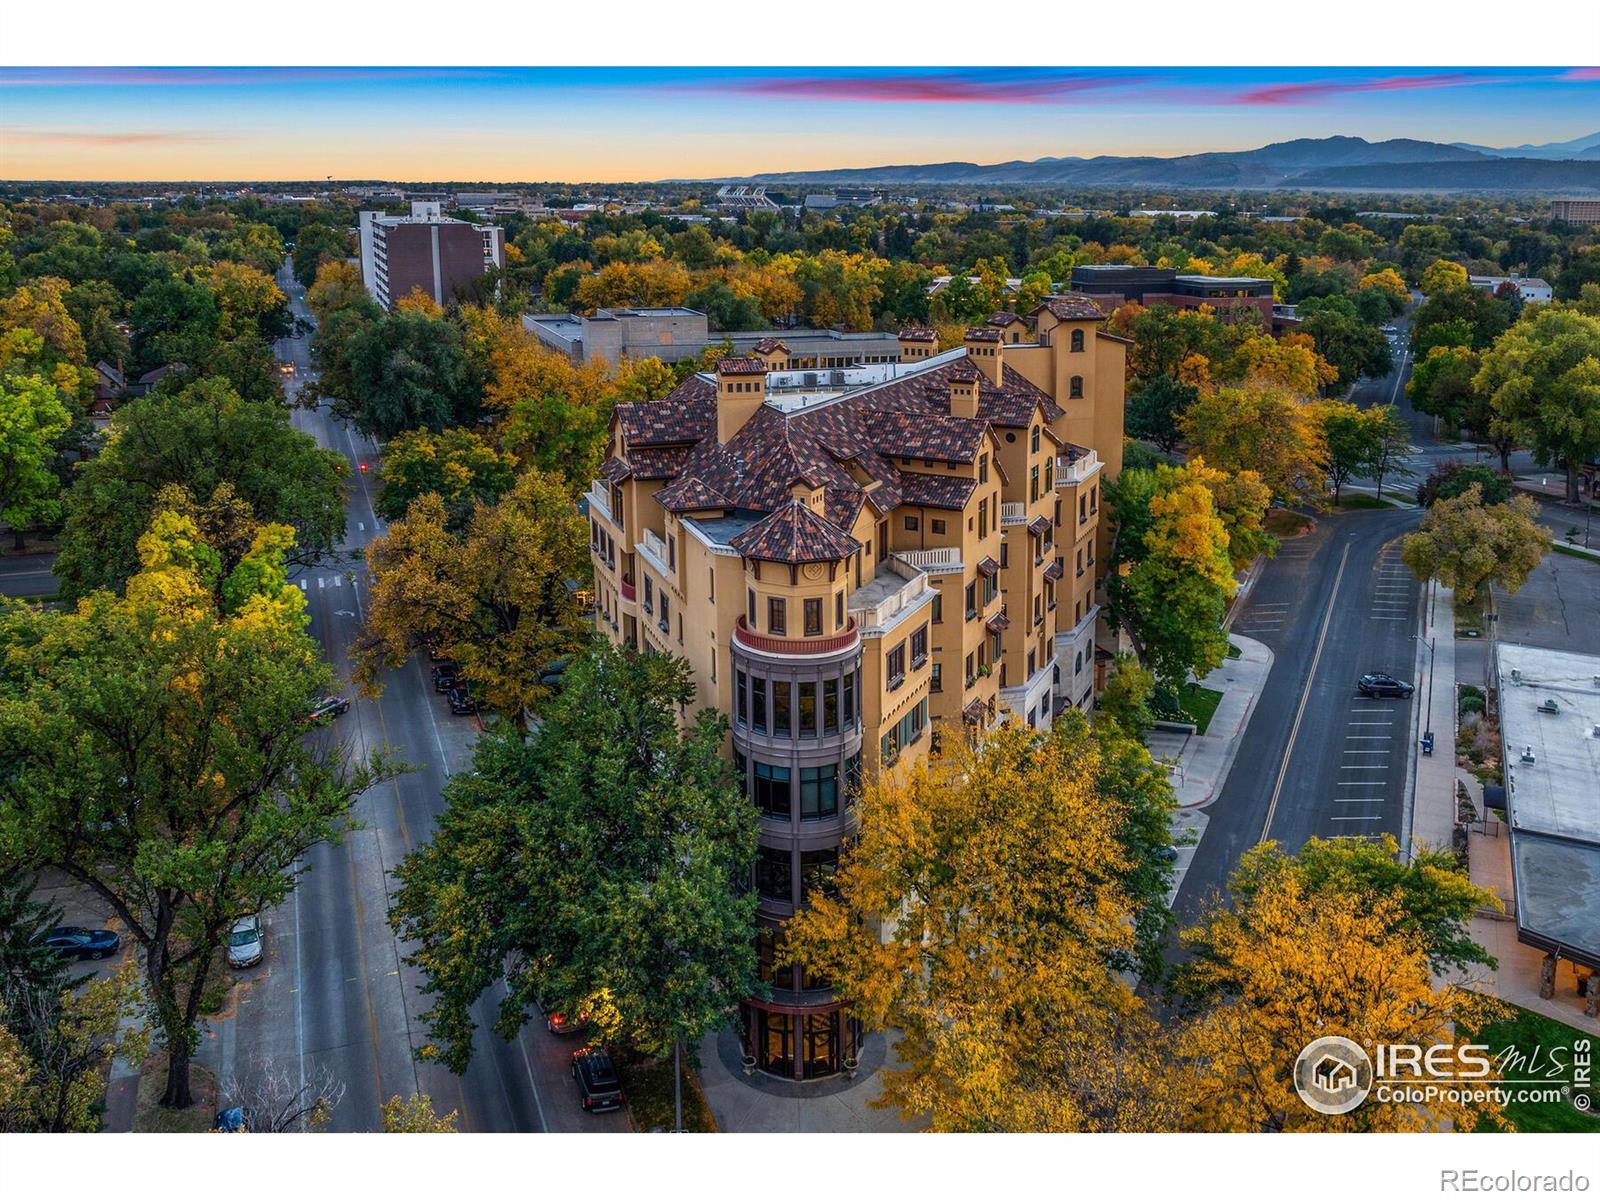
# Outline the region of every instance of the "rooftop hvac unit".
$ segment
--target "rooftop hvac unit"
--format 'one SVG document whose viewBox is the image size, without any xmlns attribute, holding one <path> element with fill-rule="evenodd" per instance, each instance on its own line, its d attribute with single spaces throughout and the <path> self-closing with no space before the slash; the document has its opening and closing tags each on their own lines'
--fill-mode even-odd
<svg viewBox="0 0 1600 1200">
<path fill-rule="evenodd" d="M 818 377 L 816 372 L 806 372 L 803 377 L 805 388 L 815 388 L 818 383 Z"/>
<path fill-rule="evenodd" d="M 1526 745 L 1520 756 L 1521 763 L 1532 764 L 1536 762 L 1535 754 L 1531 745 Z"/>
<path fill-rule="evenodd" d="M 843 387 L 847 381 L 844 370 L 835 370 L 830 373 L 830 381 L 832 386 L 839 387 Z"/>
</svg>

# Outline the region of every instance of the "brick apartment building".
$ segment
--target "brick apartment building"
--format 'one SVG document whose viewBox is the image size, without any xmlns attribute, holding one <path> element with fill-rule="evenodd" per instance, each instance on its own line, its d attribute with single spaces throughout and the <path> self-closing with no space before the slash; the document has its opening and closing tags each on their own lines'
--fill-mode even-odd
<svg viewBox="0 0 1600 1200">
<path fill-rule="evenodd" d="M 762 1071 L 799 1080 L 833 1074 L 858 1048 L 859 1030 L 823 980 L 805 977 L 783 954 L 783 924 L 817 888 L 829 888 L 862 779 L 924 760 L 940 739 L 976 734 L 1009 715 L 1044 729 L 1066 705 L 1089 706 L 1096 682 L 1096 583 L 1106 557 L 1099 515 L 1103 483 L 1121 468 L 1126 342 L 1098 330 L 1102 311 L 1082 296 L 1048 300 L 1025 320 L 968 329 L 963 347 L 939 353 L 931 330 L 901 330 L 898 361 L 825 371 L 788 370 L 789 348 L 778 340 L 691 377 L 663 401 L 618 406 L 603 471 L 588 495 L 599 629 L 617 643 L 684 657 L 694 669 L 698 706 L 714 706 L 731 722 L 729 754 L 760 817 L 758 958 L 773 998 L 742 1005 L 744 1046 Z"/>
<path fill-rule="evenodd" d="M 1265 328 L 1273 328 L 1274 285 L 1271 279 L 1183 275 L 1170 268 L 1111 265 L 1074 266 L 1071 275 L 1071 286 L 1074 291 L 1091 297 L 1108 313 L 1117 306 L 1130 301 L 1144 305 L 1163 304 L 1180 308 L 1197 308 L 1204 305 L 1220 311 L 1247 307 L 1259 313 Z"/>
<path fill-rule="evenodd" d="M 360 260 L 364 287 L 385 310 L 417 288 L 442 306 L 454 298 L 456 291 L 504 262 L 504 229 L 496 225 L 479 225 L 442 216 L 439 201 L 413 201 L 410 216 L 391 216 L 375 211 L 359 212 Z"/>
<path fill-rule="evenodd" d="M 1562 198 L 1551 201 L 1551 215 L 1553 219 L 1576 225 L 1591 225 L 1600 224 L 1600 198 Z"/>
</svg>

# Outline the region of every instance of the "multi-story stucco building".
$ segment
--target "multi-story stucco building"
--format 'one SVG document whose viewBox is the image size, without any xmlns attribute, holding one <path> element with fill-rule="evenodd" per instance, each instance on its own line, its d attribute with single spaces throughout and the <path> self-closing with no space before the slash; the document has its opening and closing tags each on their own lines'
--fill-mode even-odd
<svg viewBox="0 0 1600 1200">
<path fill-rule="evenodd" d="M 901 331 L 899 361 L 831 371 L 783 370 L 789 350 L 779 342 L 690 378 L 662 401 L 618 406 L 604 469 L 589 495 L 599 627 L 617 643 L 685 657 L 694 669 L 698 703 L 728 714 L 730 755 L 760 816 L 761 838 L 753 882 L 760 899 L 759 958 L 773 997 L 743 1005 L 745 1045 L 762 1070 L 801 1079 L 830 1074 L 856 1049 L 856 1026 L 826 985 L 788 963 L 782 925 L 818 889 L 829 888 L 862 778 L 907 767 L 946 739 L 982 730 L 1008 715 L 1046 728 L 1063 707 L 1091 703 L 1096 670 L 1096 579 L 1105 556 L 1100 515 L 1102 487 L 1121 462 L 1125 342 L 1100 331 L 1101 310 L 1081 296 L 1047 301 L 1024 321 L 1002 317 L 967 332 L 964 346 L 939 354 L 930 330 Z"/>
</svg>

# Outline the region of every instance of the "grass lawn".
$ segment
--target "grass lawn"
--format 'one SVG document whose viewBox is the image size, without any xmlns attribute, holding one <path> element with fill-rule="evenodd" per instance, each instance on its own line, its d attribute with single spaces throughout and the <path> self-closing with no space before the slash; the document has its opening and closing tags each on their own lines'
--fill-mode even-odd
<svg viewBox="0 0 1600 1200">
<path fill-rule="evenodd" d="M 166 1133 L 208 1132 L 212 1125 L 218 1088 L 214 1073 L 198 1064 L 191 1063 L 191 1084 L 196 1103 L 191 1108 L 176 1110 L 163 1108 L 159 1103 L 165 1087 L 167 1066 L 166 1055 L 158 1053 L 146 1060 L 139 1079 L 133 1124 L 133 1132 Z"/>
<path fill-rule="evenodd" d="M 1578 1029 L 1514 1005 L 1509 1005 L 1512 1014 L 1507 1020 L 1493 1023 L 1478 1032 L 1472 1039 L 1488 1045 L 1492 1057 L 1508 1046 L 1515 1046 L 1521 1053 L 1530 1055 L 1534 1047 L 1543 1048 L 1540 1063 L 1559 1045 L 1568 1048 L 1560 1063 L 1570 1071 L 1573 1044 L 1581 1039 L 1589 1041 L 1593 1055 L 1593 1038 Z M 1518 1132 L 1575 1132 L 1600 1133 L 1600 1118 L 1582 1113 L 1565 1100 L 1536 1103 L 1512 1102 L 1506 1106 L 1505 1114 Z M 1517 1078 L 1535 1077 L 1544 1073 L 1540 1067 L 1535 1067 L 1533 1075 L 1515 1074 Z M 1590 1096 L 1600 1102 L 1600 1093 L 1591 1085 Z"/>
<path fill-rule="evenodd" d="M 1366 510 L 1395 507 L 1389 500 L 1362 493 L 1347 493 L 1340 496 L 1337 508 L 1343 511 Z"/>
<path fill-rule="evenodd" d="M 1554 542 L 1551 548 L 1554 552 L 1595 563 L 1600 560 L 1593 551 L 1586 553 L 1577 548 L 1558 542 Z"/>
<path fill-rule="evenodd" d="M 1179 695 L 1179 703 L 1183 712 L 1197 727 L 1198 733 L 1202 735 L 1206 733 L 1210 721 L 1223 695 L 1222 692 L 1206 688 L 1191 682 L 1183 685 Z"/>
<path fill-rule="evenodd" d="M 1287 538 L 1299 536 L 1307 532 L 1315 524 L 1312 517 L 1283 508 L 1271 508 L 1262 522 L 1265 531 L 1277 538 Z"/>
<path fill-rule="evenodd" d="M 1454 607 L 1456 636 L 1464 636 L 1467 630 L 1473 630 L 1481 637 L 1485 623 L 1485 611 L 1484 596 L 1481 592 L 1471 603 L 1465 603 L 1457 597 Z"/>
<path fill-rule="evenodd" d="M 660 1062 L 644 1058 L 625 1060 L 619 1057 L 617 1063 L 629 1114 L 635 1129 L 643 1132 L 670 1131 L 675 1127 L 673 1075 L 671 1060 Z M 685 1061 L 683 1069 L 683 1118 L 686 1132 L 717 1133 L 716 1124 L 694 1074 Z"/>
</svg>

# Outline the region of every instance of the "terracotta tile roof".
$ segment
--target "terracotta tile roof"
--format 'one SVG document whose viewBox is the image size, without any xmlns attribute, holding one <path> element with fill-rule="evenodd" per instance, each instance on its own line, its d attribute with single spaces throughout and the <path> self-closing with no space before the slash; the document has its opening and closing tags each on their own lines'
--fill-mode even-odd
<svg viewBox="0 0 1600 1200">
<path fill-rule="evenodd" d="M 983 372 L 974 364 L 970 358 L 963 357 L 947 369 L 946 379 L 965 382 L 979 380 L 986 378 Z"/>
<path fill-rule="evenodd" d="M 965 341 L 996 342 L 1001 340 L 1000 329 L 990 326 L 970 327 L 966 329 L 963 336 Z"/>
<path fill-rule="evenodd" d="M 1050 519 L 1041 515 L 1029 522 L 1028 527 L 1029 532 L 1037 536 L 1042 536 L 1051 529 L 1051 523 Z"/>
<path fill-rule="evenodd" d="M 1000 612 L 989 618 L 986 622 L 986 627 L 992 632 L 1001 632 L 1008 628 L 1010 624 L 1009 619 L 1004 612 Z"/>
<path fill-rule="evenodd" d="M 720 358 L 716 364 L 716 374 L 721 375 L 765 375 L 770 369 L 769 365 L 761 358 L 750 356 Z"/>
<path fill-rule="evenodd" d="M 755 354 L 766 354 L 781 350 L 787 353 L 789 349 L 781 339 L 775 338 L 763 338 L 755 343 L 751 349 Z"/>
<path fill-rule="evenodd" d="M 691 450 L 689 446 L 630 447 L 628 451 L 632 477 L 637 480 L 671 479 L 676 477 Z"/>
<path fill-rule="evenodd" d="M 977 570 L 982 574 L 989 577 L 995 576 L 999 569 L 999 563 L 991 557 L 985 555 L 977 564 Z"/>
<path fill-rule="evenodd" d="M 607 459 L 600 470 L 599 477 L 613 483 L 627 479 L 631 473 L 630 465 L 615 457 Z"/>
<path fill-rule="evenodd" d="M 1008 312 L 999 312 L 990 316 L 986 323 L 989 325 L 1003 328 L 1012 324 L 1025 323 L 1022 317 L 1014 313 Z"/>
<path fill-rule="evenodd" d="M 900 472 L 901 503 L 914 506 L 961 511 L 977 486 L 973 478 L 955 476 L 937 476 L 914 472 Z"/>
<path fill-rule="evenodd" d="M 935 330 L 925 327 L 907 326 L 900 330 L 898 336 L 899 340 L 916 342 L 937 341 L 937 335 Z"/>
<path fill-rule="evenodd" d="M 1043 301 L 1034 311 L 1034 314 L 1042 310 L 1049 312 L 1059 320 L 1103 319 L 1105 314 L 1091 297 L 1078 293 L 1065 293 Z"/>
<path fill-rule="evenodd" d="M 703 509 L 732 507 L 732 502 L 700 477 L 685 474 L 660 490 L 655 497 L 662 507 L 673 512 L 690 512 Z"/>
<path fill-rule="evenodd" d="M 715 384 L 698 376 L 692 376 L 661 400 L 617 405 L 615 413 L 630 452 L 638 446 L 694 443 L 715 432 Z"/>
<path fill-rule="evenodd" d="M 981 699 L 975 699 L 962 708 L 962 716 L 964 721 L 975 724 L 984 722 L 987 717 L 987 706 L 985 701 Z"/>
<path fill-rule="evenodd" d="M 920 458 L 953 463 L 969 463 L 974 461 L 988 423 L 981 419 L 899 411 L 870 411 L 865 416 L 866 426 L 876 450 L 882 455 Z"/>
<path fill-rule="evenodd" d="M 1043 578 L 1050 580 L 1059 580 L 1062 576 L 1064 572 L 1062 564 L 1059 560 L 1052 560 L 1052 562 L 1046 566 L 1042 574 Z"/>
<path fill-rule="evenodd" d="M 788 503 L 778 508 L 763 520 L 735 536 L 729 543 L 744 556 L 755 559 L 793 564 L 842 560 L 859 549 L 859 543 L 799 500 L 791 498 Z"/>
</svg>

